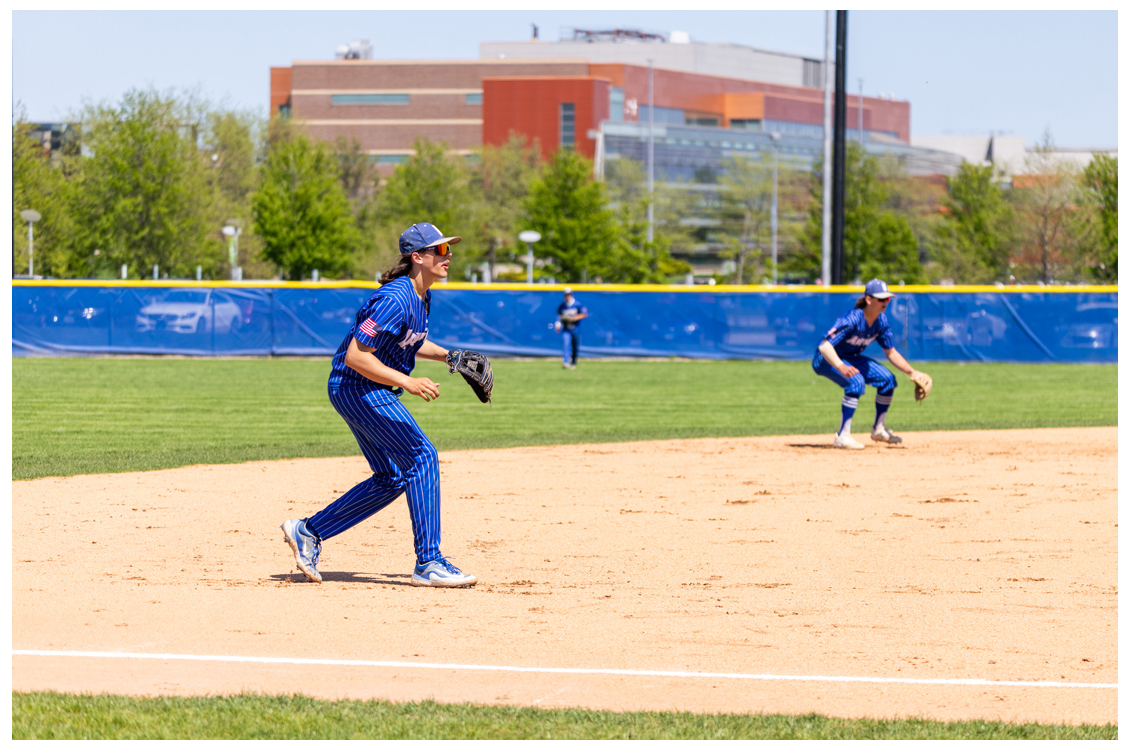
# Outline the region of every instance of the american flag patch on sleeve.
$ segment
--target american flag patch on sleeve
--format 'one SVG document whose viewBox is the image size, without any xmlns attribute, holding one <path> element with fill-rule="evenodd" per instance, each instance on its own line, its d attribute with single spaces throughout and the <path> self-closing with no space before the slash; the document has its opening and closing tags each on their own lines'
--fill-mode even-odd
<svg viewBox="0 0 1130 750">
<path fill-rule="evenodd" d="M 370 337 L 374 337 L 376 333 L 374 320 L 370 318 L 364 321 L 359 327 L 359 330 Z"/>
</svg>

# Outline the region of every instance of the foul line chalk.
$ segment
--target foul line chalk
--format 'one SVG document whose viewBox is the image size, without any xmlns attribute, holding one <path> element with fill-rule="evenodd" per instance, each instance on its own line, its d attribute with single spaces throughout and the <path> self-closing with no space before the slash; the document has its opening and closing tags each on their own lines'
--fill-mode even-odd
<svg viewBox="0 0 1130 750">
<path fill-rule="evenodd" d="M 206 655 L 30 650 L 12 650 L 12 656 L 36 656 L 194 661 L 297 665 L 319 665 L 341 667 L 367 667 L 560 674 L 729 679 L 765 681 L 790 681 L 965 686 L 1078 688 L 1099 689 L 1117 689 L 1119 685 L 1108 683 L 1074 683 L 1047 681 L 1011 681 L 976 679 L 925 679 L 872 677 L 787 675 L 606 669 L 473 665 L 379 661 L 240 656 Z"/>
</svg>

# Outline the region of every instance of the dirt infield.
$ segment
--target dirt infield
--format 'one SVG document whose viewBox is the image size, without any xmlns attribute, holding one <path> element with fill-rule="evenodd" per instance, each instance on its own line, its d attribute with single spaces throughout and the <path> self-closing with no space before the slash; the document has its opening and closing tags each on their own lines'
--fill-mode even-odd
<svg viewBox="0 0 1130 750">
<path fill-rule="evenodd" d="M 13 482 L 13 648 L 18 651 L 86 652 L 90 655 L 14 655 L 12 689 L 131 694 L 301 693 L 324 698 L 373 698 L 636 710 L 763 713 L 1087 723 L 1117 723 L 1117 669 L 1117 428 L 979 432 L 907 433 L 905 446 L 874 446 L 855 452 L 831 450 L 829 436 L 714 439 L 442 453 L 445 552 L 481 580 L 473 590 L 430 590 L 408 585 L 413 559 L 408 513 L 403 500 L 323 546 L 321 585 L 302 582 L 278 523 L 311 514 L 366 475 L 363 459 L 310 459 Z M 248 657 L 248 661 L 106 658 L 107 653 Z"/>
</svg>

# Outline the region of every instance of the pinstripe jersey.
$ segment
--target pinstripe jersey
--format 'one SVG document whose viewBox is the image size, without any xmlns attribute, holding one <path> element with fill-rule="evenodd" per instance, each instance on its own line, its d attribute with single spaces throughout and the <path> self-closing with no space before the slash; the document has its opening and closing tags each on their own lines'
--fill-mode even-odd
<svg viewBox="0 0 1130 750">
<path fill-rule="evenodd" d="M 402 389 L 375 383 L 346 365 L 345 355 L 353 338 L 373 349 L 372 355 L 386 365 L 406 375 L 410 374 L 415 364 L 415 356 L 428 335 L 428 312 L 430 308 L 431 290 L 426 291 L 426 300 L 421 300 L 408 276 L 402 276 L 389 282 L 378 289 L 357 312 L 355 322 L 334 356 L 328 385 L 331 389 L 346 385 L 359 383 L 388 390 L 400 396 Z"/>
<path fill-rule="evenodd" d="M 893 336 L 885 313 L 880 313 L 874 324 L 868 326 L 862 309 L 853 309 L 837 319 L 832 327 L 825 335 L 823 340 L 829 341 L 840 358 L 858 356 L 868 345 L 877 340 L 884 350 L 893 348 Z M 817 358 L 824 358 L 817 352 Z"/>
<path fill-rule="evenodd" d="M 440 558 L 440 506 L 440 475 L 437 451 L 398 397 L 404 391 L 371 381 L 344 364 L 345 354 L 353 338 L 375 350 L 371 353 L 384 364 L 407 375 L 414 368 L 415 356 L 427 337 L 427 317 L 431 296 L 422 301 L 406 275 L 381 286 L 358 311 L 354 324 L 335 355 L 328 385 L 330 401 L 353 433 L 374 474 L 305 521 L 307 526 L 324 541 L 365 520 L 405 493 L 413 529 L 417 562 L 421 564 Z"/>
</svg>

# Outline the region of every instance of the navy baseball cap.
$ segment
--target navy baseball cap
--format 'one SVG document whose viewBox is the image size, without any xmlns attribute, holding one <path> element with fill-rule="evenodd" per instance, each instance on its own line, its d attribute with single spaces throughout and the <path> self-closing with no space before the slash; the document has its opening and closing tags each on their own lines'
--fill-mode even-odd
<svg viewBox="0 0 1130 750">
<path fill-rule="evenodd" d="M 455 244 L 461 242 L 461 237 L 445 237 L 433 224 L 423 222 L 412 225 L 401 234 L 399 240 L 399 250 L 401 254 L 408 254 L 421 251 L 444 243 Z"/>
<path fill-rule="evenodd" d="M 893 295 L 888 289 L 887 283 L 879 279 L 873 279 L 867 283 L 865 289 L 865 295 L 880 300 L 889 298 Z"/>
</svg>

